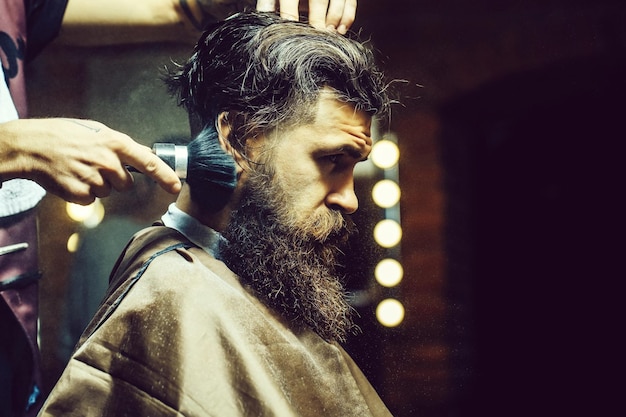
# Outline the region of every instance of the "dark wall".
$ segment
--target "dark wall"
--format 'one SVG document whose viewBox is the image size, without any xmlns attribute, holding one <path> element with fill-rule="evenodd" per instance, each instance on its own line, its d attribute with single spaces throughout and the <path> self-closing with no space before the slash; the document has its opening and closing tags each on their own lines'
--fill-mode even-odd
<svg viewBox="0 0 626 417">
<path fill-rule="evenodd" d="M 473 372 L 456 381 L 468 383 L 473 389 L 455 392 L 477 411 L 494 413 L 516 402 L 520 413 L 540 404 L 546 412 L 562 413 L 565 409 L 594 412 L 606 403 L 598 381 L 607 380 L 611 357 L 602 355 L 612 346 L 610 324 L 615 320 L 609 290 L 618 288 L 616 279 L 621 269 L 618 242 L 622 233 L 624 204 L 620 195 L 623 182 L 620 151 L 626 132 L 622 121 L 626 60 L 613 55 L 571 60 L 538 70 L 502 78 L 448 104 L 442 111 L 443 126 L 441 138 L 449 204 L 447 230 L 450 301 L 468 306 L 469 314 L 455 316 L 455 323 L 472 327 L 472 340 L 454 340 L 469 348 Z M 461 291 L 469 283 L 469 291 Z"/>
<path fill-rule="evenodd" d="M 402 327 L 387 334 L 384 396 L 397 416 L 502 415 L 531 413 L 598 411 L 614 398 L 609 381 L 615 337 L 616 304 L 609 295 L 617 293 L 621 222 L 619 149 L 625 133 L 620 118 L 626 107 L 623 103 L 626 4 L 616 1 L 465 1 L 373 2 L 361 5 L 361 24 L 384 56 L 387 73 L 407 82 L 390 127 L 397 133 L 402 153 L 400 171 L 402 189 L 403 259 L 407 273 L 401 289 L 408 315 Z"/>
</svg>

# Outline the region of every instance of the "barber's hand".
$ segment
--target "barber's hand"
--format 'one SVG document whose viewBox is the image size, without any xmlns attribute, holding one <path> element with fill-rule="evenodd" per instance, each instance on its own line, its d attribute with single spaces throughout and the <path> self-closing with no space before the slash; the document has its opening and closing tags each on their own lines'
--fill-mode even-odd
<svg viewBox="0 0 626 417">
<path fill-rule="evenodd" d="M 2 161 L 12 166 L 8 174 L 10 178 L 27 178 L 35 181 L 48 191 L 68 201 L 81 204 L 89 204 L 97 197 L 104 197 L 109 195 L 112 189 L 124 191 L 133 187 L 133 178 L 124 165 L 130 165 L 153 179 L 165 190 L 171 193 L 180 192 L 181 184 L 176 174 L 146 146 L 141 145 L 126 135 L 111 129 L 101 123 L 89 120 L 51 118 L 49 119 L 26 119 L 16 120 L 2 124 L 2 132 L 4 137 L 19 145 L 16 152 L 12 152 L 13 156 Z"/>
<path fill-rule="evenodd" d="M 308 9 L 309 24 L 319 29 L 325 29 L 336 30 L 342 34 L 346 33 L 355 20 L 357 4 L 357 0 L 309 0 L 307 8 L 306 2 L 298 0 L 257 0 L 257 10 L 262 11 L 273 11 L 277 10 L 277 5 L 281 16 L 287 19 L 298 20 L 300 10 L 306 11 Z M 301 2 L 306 4 L 300 5 Z"/>
</svg>

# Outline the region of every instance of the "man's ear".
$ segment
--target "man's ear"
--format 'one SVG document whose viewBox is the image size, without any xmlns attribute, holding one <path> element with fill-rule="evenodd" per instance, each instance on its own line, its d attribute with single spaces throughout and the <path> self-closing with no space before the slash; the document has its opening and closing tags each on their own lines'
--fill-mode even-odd
<svg viewBox="0 0 626 417">
<path fill-rule="evenodd" d="M 232 156 L 236 163 L 237 175 L 239 175 L 246 165 L 246 160 L 236 148 L 232 146 L 229 139 L 232 129 L 232 128 L 228 119 L 228 112 L 223 112 L 219 114 L 217 122 L 217 128 L 220 145 L 224 151 Z"/>
</svg>

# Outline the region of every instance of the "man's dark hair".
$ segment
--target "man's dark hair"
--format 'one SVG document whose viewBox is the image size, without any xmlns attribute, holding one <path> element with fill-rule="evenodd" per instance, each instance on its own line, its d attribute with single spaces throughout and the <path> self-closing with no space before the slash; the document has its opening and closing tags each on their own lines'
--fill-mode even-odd
<svg viewBox="0 0 626 417">
<path fill-rule="evenodd" d="M 359 41 L 333 32 L 316 29 L 306 23 L 285 20 L 273 13 L 245 12 L 236 14 L 208 28 L 201 36 L 190 59 L 183 65 L 174 69 L 166 78 L 170 91 L 178 96 L 180 104 L 186 107 L 192 119 L 198 120 L 203 129 L 214 130 L 219 113 L 227 112 L 231 132 L 228 139 L 231 145 L 245 156 L 245 141 L 248 137 L 268 132 L 280 125 L 284 126 L 313 122 L 314 106 L 322 89 L 329 89 L 336 94 L 336 98 L 372 115 L 383 116 L 388 114 L 390 101 L 382 74 L 376 67 L 372 51 Z M 193 198 L 193 177 L 189 179 Z"/>
</svg>

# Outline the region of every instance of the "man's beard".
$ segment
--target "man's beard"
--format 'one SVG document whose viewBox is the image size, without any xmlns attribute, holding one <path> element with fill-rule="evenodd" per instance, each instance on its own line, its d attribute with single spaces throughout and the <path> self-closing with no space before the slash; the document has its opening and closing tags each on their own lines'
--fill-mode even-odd
<svg viewBox="0 0 626 417">
<path fill-rule="evenodd" d="M 356 329 L 352 319 L 353 308 L 347 302 L 343 284 L 339 276 L 339 257 L 344 255 L 341 249 L 347 243 L 348 237 L 355 229 L 353 223 L 336 210 L 328 209 L 312 218 L 299 219 L 296 212 L 290 211 L 285 194 L 279 186 L 274 185 L 261 174 L 253 173 L 243 189 L 238 209 L 234 213 L 224 235 L 226 242 L 220 250 L 220 257 L 240 278 L 241 282 L 250 288 L 260 300 L 298 328 L 309 327 L 326 340 L 345 341 L 347 333 Z"/>
</svg>

